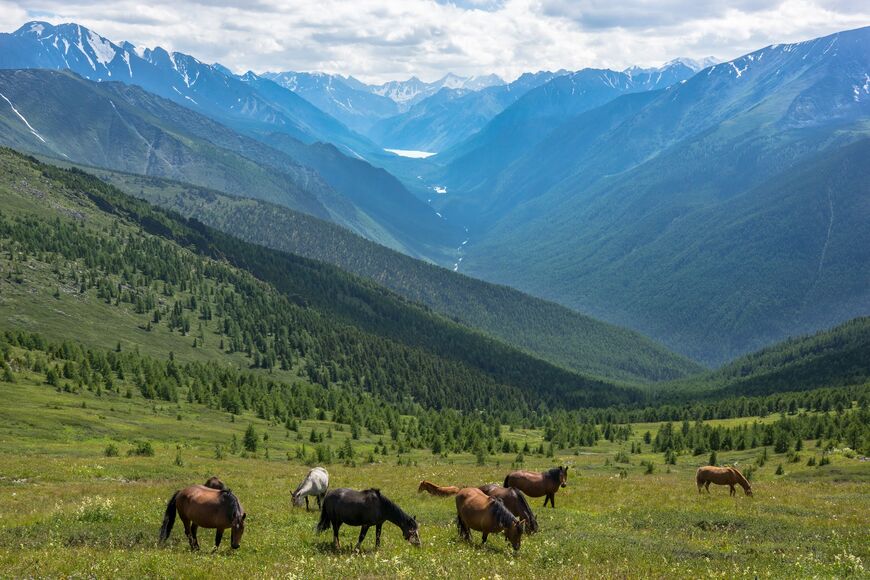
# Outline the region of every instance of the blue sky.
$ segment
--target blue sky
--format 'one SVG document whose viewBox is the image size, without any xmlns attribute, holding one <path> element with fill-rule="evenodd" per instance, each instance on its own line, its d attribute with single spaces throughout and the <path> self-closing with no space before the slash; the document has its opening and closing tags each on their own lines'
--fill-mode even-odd
<svg viewBox="0 0 870 580">
<path fill-rule="evenodd" d="M 97 1 L 83 0 L 0 0 L 0 30 L 12 31 L 28 20 L 39 19 L 53 23 L 78 22 L 115 41 L 129 40 L 135 44 L 186 52 L 208 62 L 221 62 L 235 71 L 298 70 L 351 74 L 372 83 L 415 75 L 430 81 L 448 72 L 466 75 L 496 73 L 510 80 L 525 71 L 570 69 L 594 66 L 620 69 L 631 65 L 654 66 L 679 56 L 698 58 L 713 55 L 726 60 L 772 43 L 797 41 L 870 24 L 870 2 L 863 0 L 741 0 L 730 2 L 702 0 L 315 0 L 251 0 L 244 2 L 229 0 L 151 0 L 146 3 L 130 0 Z"/>
</svg>

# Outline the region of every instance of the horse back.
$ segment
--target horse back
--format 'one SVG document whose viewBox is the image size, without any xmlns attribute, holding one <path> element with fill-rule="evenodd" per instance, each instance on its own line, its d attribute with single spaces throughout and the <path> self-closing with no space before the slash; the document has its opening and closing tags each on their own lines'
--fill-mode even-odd
<svg viewBox="0 0 870 580">
<path fill-rule="evenodd" d="M 519 489 L 527 495 L 533 497 L 541 497 L 553 491 L 548 481 L 543 474 L 535 472 L 523 471 L 516 471 L 509 474 L 505 479 L 506 487 L 513 487 Z"/>
<path fill-rule="evenodd" d="M 176 496 L 176 508 L 181 518 L 189 520 L 203 528 L 227 528 L 231 526 L 231 517 L 222 499 L 223 491 L 200 485 L 193 485 L 179 491 Z"/>
</svg>

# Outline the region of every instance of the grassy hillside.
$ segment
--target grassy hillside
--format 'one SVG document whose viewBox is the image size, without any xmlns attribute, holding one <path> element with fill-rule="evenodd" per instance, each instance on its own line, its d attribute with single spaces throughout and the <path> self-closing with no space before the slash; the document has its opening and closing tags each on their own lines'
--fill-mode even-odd
<svg viewBox="0 0 870 580">
<path fill-rule="evenodd" d="M 509 288 L 486 283 L 416 260 L 363 239 L 345 230 L 282 207 L 254 200 L 234 197 L 182 183 L 90 168 L 85 169 L 128 193 L 252 242 L 336 265 L 344 270 L 372 280 L 407 298 L 546 360 L 572 370 L 611 379 L 642 382 L 672 379 L 701 371 L 700 367 L 633 332 L 600 322 L 558 305 L 534 298 Z"/>
<path fill-rule="evenodd" d="M 556 494 L 556 509 L 542 509 L 540 497 L 531 500 L 541 531 L 525 538 L 517 554 L 497 535 L 484 547 L 457 539 L 454 501 L 416 493 L 421 478 L 443 484 L 473 485 L 502 480 L 517 454 L 496 452 L 481 465 L 468 453 L 402 452 L 402 442 L 362 429 L 356 440 L 348 423 L 297 417 L 292 429 L 246 411 L 234 416 L 199 402 L 188 402 L 183 388 L 177 403 L 145 400 L 132 380 L 109 371 L 118 390 L 63 389 L 45 383 L 45 374 L 28 368 L 27 360 L 64 366 L 64 352 L 11 346 L 0 338 L 3 363 L 15 369 L 11 382 L 0 374 L 4 403 L 0 408 L 0 504 L 5 519 L 0 538 L 0 567 L 10 576 L 169 576 L 202 577 L 229 574 L 239 576 L 369 577 L 376 576 L 453 578 L 467 574 L 469 566 L 500 576 L 532 577 L 544 570 L 554 575 L 699 577 L 727 573 L 732 576 L 864 577 L 870 553 L 869 467 L 838 437 L 801 438 L 801 451 L 776 452 L 773 445 L 719 451 L 717 461 L 739 465 L 751 478 L 754 495 L 729 498 L 727 488 L 712 486 L 710 495 L 696 493 L 694 471 L 709 459 L 680 450 L 671 466 L 646 438 L 659 444 L 671 430 L 663 423 L 636 423 L 613 439 L 557 451 L 552 458 L 534 452 L 525 454 L 523 466 L 537 471 L 559 464 L 570 464 L 568 486 Z M 395 526 L 385 524 L 381 551 L 373 552 L 373 537 L 368 537 L 360 555 L 351 552 L 359 528 L 341 528 L 342 550 L 333 553 L 330 535 L 313 533 L 317 513 L 290 507 L 290 493 L 315 461 L 329 469 L 332 487 L 377 487 L 420 521 L 421 549 L 406 544 Z M 236 492 L 248 515 L 240 550 L 232 551 L 226 543 L 212 554 L 213 533 L 200 529 L 201 553 L 190 553 L 179 521 L 166 545 L 157 545 L 157 535 L 167 499 L 178 489 L 213 475 L 218 475 Z M 705 422 L 706 429 L 765 429 L 781 420 L 768 417 Z M 502 428 L 504 439 L 534 448 L 544 443 L 544 431 Z M 252 425 L 258 445 L 257 452 L 244 450 L 244 433 Z M 337 456 L 348 441 L 354 454 L 349 460 Z M 310 444 L 311 432 L 327 435 L 324 444 Z M 316 447 L 336 450 L 332 457 L 317 457 Z M 135 360 L 122 351 L 123 370 Z"/>
</svg>

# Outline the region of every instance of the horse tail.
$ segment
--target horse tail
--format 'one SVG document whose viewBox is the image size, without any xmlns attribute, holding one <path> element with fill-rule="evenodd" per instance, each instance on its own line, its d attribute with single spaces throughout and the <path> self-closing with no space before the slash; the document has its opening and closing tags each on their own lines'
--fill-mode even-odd
<svg viewBox="0 0 870 580">
<path fill-rule="evenodd" d="M 703 482 L 702 473 L 702 468 L 698 468 L 696 472 L 696 482 L 697 486 L 701 486 Z"/>
<path fill-rule="evenodd" d="M 331 519 L 327 511 L 327 506 L 325 504 L 321 506 L 320 518 L 314 530 L 318 533 L 328 530 L 331 526 Z"/>
<path fill-rule="evenodd" d="M 170 534 L 174 524 L 176 516 L 176 497 L 179 493 L 177 490 L 170 499 L 167 505 L 162 525 L 160 531 L 160 541 L 163 542 L 167 540 Z"/>
</svg>

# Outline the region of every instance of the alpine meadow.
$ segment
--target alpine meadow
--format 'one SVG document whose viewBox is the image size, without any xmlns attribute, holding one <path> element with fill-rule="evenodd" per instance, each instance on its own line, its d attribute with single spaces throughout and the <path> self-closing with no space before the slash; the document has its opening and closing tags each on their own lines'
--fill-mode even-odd
<svg viewBox="0 0 870 580">
<path fill-rule="evenodd" d="M 6 578 L 866 578 L 870 564 L 870 9 L 862 2 L 644 3 L 400 0 L 219 2 L 0 0 L 0 576 Z"/>
</svg>

